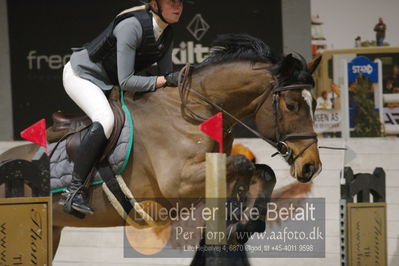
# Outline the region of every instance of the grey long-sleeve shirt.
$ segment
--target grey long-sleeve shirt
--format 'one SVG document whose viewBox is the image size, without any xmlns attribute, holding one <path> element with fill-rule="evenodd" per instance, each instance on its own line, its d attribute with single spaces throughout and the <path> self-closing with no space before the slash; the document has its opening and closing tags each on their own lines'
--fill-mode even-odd
<svg viewBox="0 0 399 266">
<path fill-rule="evenodd" d="M 156 80 L 157 76 L 150 76 L 148 77 L 135 75 L 135 61 L 136 51 L 140 46 L 142 39 L 143 31 L 140 22 L 134 17 L 130 17 L 121 21 L 115 28 L 113 33 L 117 40 L 117 60 L 118 78 L 121 88 L 126 91 L 139 92 L 151 91 L 155 90 Z M 109 80 L 106 72 L 100 63 L 95 63 L 90 60 L 87 49 L 78 49 L 73 52 L 70 60 L 72 68 L 77 75 L 92 82 L 104 90 L 109 90 L 114 86 Z M 173 45 L 171 45 L 169 49 L 161 59 L 157 62 L 159 75 L 164 75 L 169 72 L 172 72 L 173 68 L 171 57 Z"/>
</svg>

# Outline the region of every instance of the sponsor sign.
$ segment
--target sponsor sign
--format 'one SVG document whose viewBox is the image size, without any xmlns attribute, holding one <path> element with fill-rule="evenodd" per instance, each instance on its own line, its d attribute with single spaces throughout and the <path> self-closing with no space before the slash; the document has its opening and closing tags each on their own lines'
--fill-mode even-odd
<svg viewBox="0 0 399 266">
<path fill-rule="evenodd" d="M 348 222 L 347 227 L 348 233 L 347 237 L 348 265 L 387 265 L 387 242 L 386 237 L 387 233 L 386 216 L 386 203 L 348 203 L 347 208 Z"/>
<path fill-rule="evenodd" d="M 324 110 L 326 109 L 318 109 L 315 111 L 314 118 L 314 128 L 316 133 L 327 132 L 338 132 L 342 129 L 340 129 L 341 118 L 341 114 L 340 110 L 334 109 Z"/>
<path fill-rule="evenodd" d="M 397 108 L 384 108 L 384 121 L 385 125 L 392 125 L 399 126 L 399 107 L 395 107 Z"/>
<path fill-rule="evenodd" d="M 204 19 L 201 14 L 196 14 L 191 21 L 187 27 L 187 29 L 197 41 L 200 41 L 210 28 L 210 27 L 206 21 Z"/>
<path fill-rule="evenodd" d="M 1 265 L 51 265 L 52 260 L 51 213 L 51 198 L 47 197 L 36 197 L 32 198 L 14 198 L 0 199 L 0 257 Z"/>
<path fill-rule="evenodd" d="M 384 108 L 384 129 L 386 134 L 391 135 L 399 135 L 399 107 L 395 107 L 397 108 Z"/>
<path fill-rule="evenodd" d="M 372 61 L 366 57 L 364 56 L 358 56 L 348 63 L 348 79 L 349 83 L 354 82 L 359 75 L 365 76 L 369 78 L 372 82 L 378 82 L 378 65 L 377 63 Z"/>
</svg>

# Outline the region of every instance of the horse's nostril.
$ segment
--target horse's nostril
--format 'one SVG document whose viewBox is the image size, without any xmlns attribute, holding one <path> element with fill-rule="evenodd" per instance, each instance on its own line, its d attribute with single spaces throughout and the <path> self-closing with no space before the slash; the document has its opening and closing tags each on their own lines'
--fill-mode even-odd
<svg viewBox="0 0 399 266">
<path fill-rule="evenodd" d="M 297 179 L 300 180 L 298 181 L 305 183 L 309 181 L 310 181 L 313 176 L 315 172 L 315 167 L 313 163 L 308 163 L 304 165 L 302 169 L 302 177 Z"/>
</svg>

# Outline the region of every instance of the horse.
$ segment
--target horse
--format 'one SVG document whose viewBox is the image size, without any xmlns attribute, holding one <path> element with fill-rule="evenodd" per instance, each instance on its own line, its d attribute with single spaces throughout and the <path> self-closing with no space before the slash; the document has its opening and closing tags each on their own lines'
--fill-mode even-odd
<svg viewBox="0 0 399 266">
<path fill-rule="evenodd" d="M 230 154 L 234 137 L 231 129 L 247 117 L 254 116 L 257 129 L 249 129 L 277 149 L 278 153 L 284 157 L 291 168 L 290 174 L 300 182 L 309 182 L 322 170 L 317 144 L 317 137 L 313 129 L 313 117 L 312 98 L 309 91 L 314 84 L 311 74 L 316 68 L 319 60 L 308 64 L 301 58 L 297 58 L 291 54 L 280 59 L 273 55 L 269 46 L 259 39 L 246 35 L 229 34 L 220 36 L 213 42 L 209 56 L 202 63 L 185 68 L 181 73 L 179 87 L 167 87 L 136 97 L 131 92 L 125 92 L 125 102 L 133 118 L 135 128 L 134 149 L 122 174 L 123 179 L 135 198 L 171 199 L 204 198 L 205 192 L 205 153 L 218 151 L 217 143 L 198 130 L 198 123 L 220 112 L 224 113 L 223 133 L 224 153 Z M 124 226 L 125 222 L 111 205 L 101 187 L 97 185 L 89 188 L 90 204 L 96 212 L 82 220 L 66 213 L 58 203 L 61 195 L 53 194 L 53 254 L 57 252 L 62 230 L 65 226 L 80 227 L 103 227 Z M 253 163 L 241 155 L 229 155 L 226 166 L 228 190 L 228 196 L 232 193 L 239 179 L 245 181 L 248 186 L 258 186 L 258 195 L 264 194 L 266 189 L 262 180 L 251 181 L 257 170 Z M 0 160 L 13 159 L 32 159 L 38 148 L 34 145 L 29 144 L 13 148 L 0 155 Z"/>
</svg>

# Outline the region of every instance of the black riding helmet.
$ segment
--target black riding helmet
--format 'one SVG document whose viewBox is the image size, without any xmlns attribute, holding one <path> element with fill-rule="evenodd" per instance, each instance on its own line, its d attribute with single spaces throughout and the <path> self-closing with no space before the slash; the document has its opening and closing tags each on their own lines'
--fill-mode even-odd
<svg viewBox="0 0 399 266">
<path fill-rule="evenodd" d="M 168 24 L 170 24 L 170 23 L 166 21 L 162 14 L 162 7 L 160 3 L 162 1 L 158 0 L 147 0 L 146 2 L 149 6 L 150 9 L 161 18 L 162 21 Z M 158 11 L 152 9 L 150 5 L 148 4 L 152 1 L 155 1 L 157 3 Z M 177 2 L 181 2 L 182 4 L 183 0 L 172 0 L 170 1 Z"/>
</svg>

